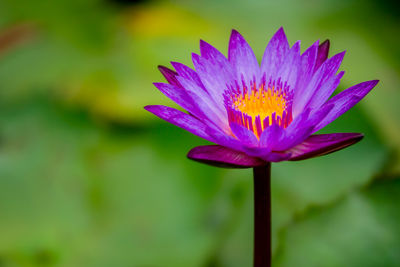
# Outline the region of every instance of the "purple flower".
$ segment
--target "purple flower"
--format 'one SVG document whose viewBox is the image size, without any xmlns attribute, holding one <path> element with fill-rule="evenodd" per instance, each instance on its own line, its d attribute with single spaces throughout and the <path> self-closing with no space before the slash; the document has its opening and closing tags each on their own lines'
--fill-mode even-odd
<svg viewBox="0 0 400 267">
<path fill-rule="evenodd" d="M 200 49 L 201 55 L 193 54 L 192 59 L 196 71 L 180 63 L 172 62 L 175 71 L 162 66 L 158 67 L 169 83 L 154 83 L 158 89 L 188 112 L 188 114 L 172 108 L 158 105 L 147 106 L 144 108 L 159 117 L 217 145 L 195 147 L 188 154 L 189 158 L 214 165 L 237 167 L 252 167 L 264 165 L 268 162 L 277 162 L 287 160 L 301 160 L 330 153 L 346 147 L 361 140 L 364 135 L 357 133 L 340 133 L 312 135 L 329 124 L 356 104 L 377 84 L 377 80 L 368 81 L 353 86 L 329 99 L 339 84 L 344 72 L 337 73 L 344 56 L 345 51 L 328 58 L 329 40 L 321 44 L 317 41 L 301 54 L 299 41 L 290 47 L 283 29 L 281 27 L 267 45 L 260 66 L 251 48 L 242 36 L 236 30 L 232 31 L 229 44 L 228 58 L 208 43 L 200 40 Z"/>
</svg>

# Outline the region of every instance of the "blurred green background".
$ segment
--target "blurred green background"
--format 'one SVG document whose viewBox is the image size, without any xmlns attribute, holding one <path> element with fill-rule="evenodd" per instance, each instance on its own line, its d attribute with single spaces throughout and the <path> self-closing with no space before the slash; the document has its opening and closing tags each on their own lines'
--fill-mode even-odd
<svg viewBox="0 0 400 267">
<path fill-rule="evenodd" d="M 327 156 L 306 161 L 273 164 L 273 266 L 305 267 L 346 266 L 354 267 L 400 266 L 400 8 L 395 0 L 258 1 L 220 0 L 133 1 L 125 0 L 0 0 L 0 266 L 34 266 L 235 267 L 252 266 L 252 187 L 251 170 L 230 170 L 213 168 L 186 160 L 186 154 L 190 148 L 206 142 L 145 112 L 143 106 L 149 104 L 165 104 L 176 106 L 153 87 L 152 82 L 164 81 L 156 66 L 160 64 L 169 66 L 169 61 L 178 61 L 190 65 L 190 52 L 198 52 L 198 40 L 204 38 L 226 54 L 230 32 L 233 27 L 244 35 L 260 60 L 268 40 L 280 26 L 284 27 L 291 44 L 301 38 L 303 50 L 317 40 L 331 39 L 331 54 L 347 49 L 342 69 L 346 71 L 339 90 L 366 80 L 381 79 L 380 83 L 362 102 L 323 131 L 364 132 L 366 138 L 355 146 Z"/>
</svg>

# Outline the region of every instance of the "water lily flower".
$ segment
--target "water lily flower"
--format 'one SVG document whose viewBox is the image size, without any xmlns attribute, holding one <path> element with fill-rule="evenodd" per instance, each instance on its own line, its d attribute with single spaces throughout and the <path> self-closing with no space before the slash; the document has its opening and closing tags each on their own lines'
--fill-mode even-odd
<svg viewBox="0 0 400 267">
<path fill-rule="evenodd" d="M 188 158 L 213 165 L 244 168 L 262 166 L 269 162 L 273 162 L 301 160 L 330 153 L 346 147 L 361 140 L 364 135 L 357 133 L 314 134 L 358 103 L 379 81 L 373 80 L 357 84 L 330 98 L 345 73 L 338 70 L 343 59 L 345 51 L 328 58 L 329 40 L 321 44 L 317 41 L 302 53 L 300 51 L 300 40 L 290 47 L 283 28 L 280 28 L 267 45 L 260 66 L 250 46 L 238 32 L 233 30 L 229 41 L 228 58 L 207 42 L 200 41 L 200 54 L 191 54 L 195 70 L 177 62 L 172 62 L 175 71 L 162 66 L 158 67 L 169 83 L 154 83 L 158 89 L 188 112 L 186 113 L 170 107 L 158 105 L 145 106 L 146 110 L 167 121 L 217 145 L 199 146 L 189 151 Z"/>
<path fill-rule="evenodd" d="M 379 81 L 373 80 L 357 84 L 330 98 L 332 94 L 339 84 L 344 72 L 337 73 L 344 56 L 344 51 L 328 58 L 329 40 L 321 44 L 317 41 L 301 54 L 299 40 L 291 48 L 281 27 L 267 45 L 260 66 L 251 48 L 245 40 L 237 31 L 233 30 L 230 39 L 227 59 L 223 54 L 206 42 L 200 41 L 200 55 L 192 54 L 194 70 L 180 63 L 172 62 L 175 71 L 162 66 L 158 67 L 169 83 L 154 83 L 158 89 L 188 112 L 186 113 L 170 107 L 157 105 L 148 106 L 144 108 L 159 117 L 217 145 L 199 146 L 192 149 L 187 156 L 191 159 L 212 165 L 227 167 L 246 168 L 253 167 L 254 183 L 254 267 L 271 267 L 271 162 L 302 160 L 327 154 L 349 146 L 361 140 L 364 135 L 357 133 L 314 134 L 358 103 Z"/>
</svg>

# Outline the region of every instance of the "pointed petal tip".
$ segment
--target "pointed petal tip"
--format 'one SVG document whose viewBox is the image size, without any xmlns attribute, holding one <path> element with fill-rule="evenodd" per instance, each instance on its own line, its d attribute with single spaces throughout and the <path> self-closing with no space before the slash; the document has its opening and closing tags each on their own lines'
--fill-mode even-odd
<svg viewBox="0 0 400 267">
<path fill-rule="evenodd" d="M 244 41 L 244 38 L 236 29 L 232 29 L 231 32 L 230 38 L 231 42 L 238 39 L 243 39 Z"/>
<path fill-rule="evenodd" d="M 231 36 L 234 35 L 240 35 L 240 34 L 236 29 L 232 29 L 231 32 Z"/>
<path fill-rule="evenodd" d="M 361 94 L 362 98 L 367 94 L 378 84 L 380 80 L 372 80 L 368 81 L 362 82 L 353 86 L 349 88 L 342 92 L 347 92 L 345 91 L 353 88 L 358 90 L 357 94 L 354 95 L 357 96 L 360 94 Z"/>
<path fill-rule="evenodd" d="M 173 71 L 175 70 L 169 68 L 162 65 L 158 65 L 157 67 L 160 72 L 165 76 L 169 76 L 170 75 L 174 76 L 177 75 L 176 71 Z"/>
<path fill-rule="evenodd" d="M 338 57 L 342 59 L 343 59 L 347 51 L 348 50 L 342 50 L 344 51 L 340 52 L 332 57 L 333 58 L 334 57 Z"/>
<path fill-rule="evenodd" d="M 146 111 L 153 113 L 153 110 L 156 109 L 158 109 L 156 108 L 160 105 L 147 105 L 143 107 Z"/>
<path fill-rule="evenodd" d="M 298 51 L 299 54 L 300 52 L 301 41 L 299 40 L 297 41 L 293 44 L 293 45 L 291 49 L 299 50 Z"/>
<path fill-rule="evenodd" d="M 200 47 L 209 45 L 207 42 L 202 39 L 200 39 L 199 43 Z"/>
<path fill-rule="evenodd" d="M 157 67 L 160 71 L 166 69 L 170 69 L 168 68 L 167 67 L 162 65 L 158 65 Z"/>
<path fill-rule="evenodd" d="M 279 28 L 276 33 L 285 34 L 284 27 L 282 26 L 280 27 Z"/>
<path fill-rule="evenodd" d="M 166 83 L 157 82 L 153 82 L 153 85 L 158 88 L 161 86 L 162 86 Z"/>
<path fill-rule="evenodd" d="M 271 39 L 271 40 L 275 39 L 282 40 L 287 40 L 286 34 L 282 25 L 273 35 Z"/>
<path fill-rule="evenodd" d="M 373 87 L 377 85 L 380 81 L 381 80 L 373 80 L 369 81 Z"/>
<path fill-rule="evenodd" d="M 210 45 L 206 42 L 204 40 L 200 39 L 199 43 L 200 51 L 200 55 L 204 57 L 207 50 L 208 50 Z M 193 58 L 193 54 L 195 53 L 192 53 L 192 60 Z"/>
<path fill-rule="evenodd" d="M 329 48 L 330 46 L 330 41 L 331 40 L 327 39 L 321 43 L 320 46 L 322 47 L 323 46 Z"/>
<path fill-rule="evenodd" d="M 170 61 L 170 63 L 175 70 L 178 65 L 178 67 L 183 65 L 185 65 L 181 63 L 176 61 Z"/>
<path fill-rule="evenodd" d="M 201 39 L 200 40 L 200 55 L 203 57 L 207 58 L 210 53 L 214 50 L 218 50 L 212 46 L 212 45 Z M 193 53 L 192 56 L 193 58 Z"/>
<path fill-rule="evenodd" d="M 172 84 L 176 84 L 176 80 L 175 76 L 178 74 L 175 71 L 169 68 L 162 65 L 158 65 L 158 69 L 160 72 L 164 77 L 166 79 L 168 83 Z"/>
<path fill-rule="evenodd" d="M 329 154 L 343 149 L 361 141 L 364 137 L 364 134 L 360 133 L 336 133 L 332 134 L 313 135 L 303 142 L 290 150 L 293 154 L 289 161 L 298 161 L 321 156 Z"/>
<path fill-rule="evenodd" d="M 365 85 L 373 87 L 377 85 L 380 81 L 380 80 L 375 79 L 377 80 L 371 80 L 360 83 L 361 84 L 365 84 Z"/>
<path fill-rule="evenodd" d="M 238 30 L 232 29 L 229 42 L 229 48 L 232 49 L 232 47 L 236 46 L 237 44 L 237 42 L 242 42 L 244 41 L 244 37 L 237 31 Z"/>
<path fill-rule="evenodd" d="M 245 46 L 249 46 L 247 43 L 247 41 L 245 39 L 237 30 L 233 29 L 232 29 L 230 38 L 229 43 L 229 52 L 231 49 L 235 49 L 235 47 Z"/>
<path fill-rule="evenodd" d="M 285 39 L 287 38 L 286 35 L 285 31 L 282 25 L 275 33 L 275 34 L 272 36 L 276 38 L 277 37 L 283 38 Z"/>
<path fill-rule="evenodd" d="M 172 88 L 176 89 L 180 86 L 174 83 L 166 83 L 158 82 L 154 82 L 153 85 L 159 90 L 165 94 L 165 91 L 168 91 L 172 89 Z"/>
<path fill-rule="evenodd" d="M 192 56 L 192 60 L 194 60 L 198 61 L 200 57 L 200 55 L 195 53 L 192 53 L 191 56 Z"/>
</svg>

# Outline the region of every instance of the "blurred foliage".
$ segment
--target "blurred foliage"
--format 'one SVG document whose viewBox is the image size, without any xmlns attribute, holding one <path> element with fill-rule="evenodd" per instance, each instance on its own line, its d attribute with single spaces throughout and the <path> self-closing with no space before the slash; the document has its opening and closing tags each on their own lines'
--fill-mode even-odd
<svg viewBox="0 0 400 267">
<path fill-rule="evenodd" d="M 400 193 L 400 178 L 396 177 L 380 177 L 364 187 L 354 191 L 331 205 L 312 209 L 305 215 L 293 221 L 283 235 L 281 253 L 277 255 L 275 265 L 280 266 L 367 266 L 382 266 L 393 267 L 398 266 L 400 259 L 399 251 L 400 247 L 400 230 L 398 224 L 400 217 L 399 199 Z"/>
<path fill-rule="evenodd" d="M 324 130 L 324 132 L 364 132 L 366 138 L 354 147 L 323 157 L 302 162 L 273 164 L 273 226 L 274 266 L 399 266 L 400 232 L 399 180 L 400 168 L 400 89 L 400 15 L 395 1 L 326 0 L 320 1 L 236 1 L 220 0 L 186 1 L 60 0 L 56 1 L 0 0 L 0 50 L 0 76 L 0 266 L 172 266 L 236 267 L 251 266 L 252 248 L 252 184 L 250 170 L 227 170 L 208 167 L 187 160 L 185 156 L 189 148 L 206 142 L 145 112 L 142 107 L 147 104 L 173 104 L 150 84 L 163 79 L 155 67 L 160 64 L 169 66 L 169 61 L 178 61 L 190 65 L 190 53 L 198 51 L 198 39 L 204 39 L 226 53 L 230 30 L 235 27 L 247 38 L 260 60 L 268 39 L 278 27 L 284 26 L 290 42 L 301 39 L 304 48 L 317 39 L 331 38 L 332 53 L 347 50 L 342 69 L 346 71 L 340 90 L 359 82 L 377 78 L 382 81 L 364 101 Z"/>
</svg>

